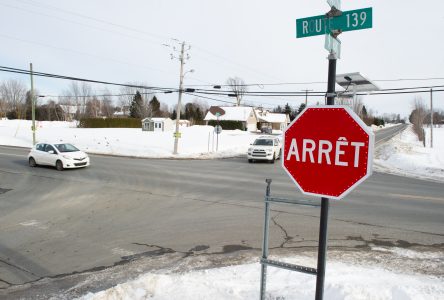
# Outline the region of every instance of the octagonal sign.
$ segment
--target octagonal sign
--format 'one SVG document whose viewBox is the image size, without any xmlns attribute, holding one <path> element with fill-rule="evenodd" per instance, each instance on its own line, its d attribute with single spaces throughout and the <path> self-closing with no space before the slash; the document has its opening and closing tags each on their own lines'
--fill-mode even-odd
<svg viewBox="0 0 444 300">
<path fill-rule="evenodd" d="M 283 167 L 299 188 L 305 194 L 336 199 L 341 199 L 358 185 L 371 175 L 374 143 L 374 135 L 372 131 L 348 106 L 317 106 L 306 108 L 287 128 L 284 133 L 282 160 Z"/>
</svg>

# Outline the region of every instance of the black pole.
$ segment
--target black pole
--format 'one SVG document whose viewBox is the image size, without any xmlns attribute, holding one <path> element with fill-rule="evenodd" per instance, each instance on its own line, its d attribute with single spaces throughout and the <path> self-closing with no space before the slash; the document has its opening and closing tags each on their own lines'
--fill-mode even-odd
<svg viewBox="0 0 444 300">
<path fill-rule="evenodd" d="M 323 298 L 325 275 L 326 262 L 326 258 L 328 235 L 328 222 L 329 200 L 328 198 L 321 198 L 321 214 L 320 218 L 319 241 L 317 269 L 316 292 L 315 300 L 322 300 Z M 335 93 L 336 62 L 336 56 L 332 52 L 329 56 L 328 83 L 327 94 L 327 105 L 334 105 Z"/>
</svg>

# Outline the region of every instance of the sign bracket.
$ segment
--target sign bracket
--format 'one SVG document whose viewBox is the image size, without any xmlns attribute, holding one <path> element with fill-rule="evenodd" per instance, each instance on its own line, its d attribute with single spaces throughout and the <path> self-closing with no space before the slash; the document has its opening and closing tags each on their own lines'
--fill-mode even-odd
<svg viewBox="0 0 444 300">
<path fill-rule="evenodd" d="M 265 205 L 264 227 L 263 238 L 262 256 L 260 260 L 261 266 L 261 274 L 260 297 L 261 300 L 265 300 L 267 275 L 267 267 L 270 266 L 317 276 L 316 284 L 318 288 L 318 283 L 322 283 L 322 288 L 323 286 L 325 271 L 325 260 L 326 236 L 323 238 L 327 223 L 325 217 L 323 219 L 323 214 L 325 214 L 325 199 L 328 207 L 328 199 L 322 198 L 322 202 L 311 200 L 289 199 L 272 197 L 270 196 L 272 179 L 266 179 L 267 187 L 266 186 Z M 320 235 L 319 246 L 318 265 L 318 269 L 268 259 L 269 247 L 269 230 L 270 208 L 270 203 L 279 203 L 292 204 L 315 207 L 321 207 Z M 318 272 L 320 265 L 322 272 Z M 323 257 L 319 262 L 319 256 Z M 328 209 L 327 211 L 327 217 L 328 215 Z"/>
</svg>

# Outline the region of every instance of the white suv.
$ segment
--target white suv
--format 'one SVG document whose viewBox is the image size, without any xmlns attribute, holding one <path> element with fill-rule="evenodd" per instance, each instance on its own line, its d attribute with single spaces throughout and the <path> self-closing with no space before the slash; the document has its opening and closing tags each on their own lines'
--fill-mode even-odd
<svg viewBox="0 0 444 300">
<path fill-rule="evenodd" d="M 251 163 L 257 160 L 266 160 L 271 162 L 269 163 L 274 163 L 275 160 L 280 158 L 281 152 L 281 143 L 279 138 L 271 136 L 261 136 L 254 141 L 248 150 L 247 156 L 248 158 L 248 162 Z"/>
</svg>

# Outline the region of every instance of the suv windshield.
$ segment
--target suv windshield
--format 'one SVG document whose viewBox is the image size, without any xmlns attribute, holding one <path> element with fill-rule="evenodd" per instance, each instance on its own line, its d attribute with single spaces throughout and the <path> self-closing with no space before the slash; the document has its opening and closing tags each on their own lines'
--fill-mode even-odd
<svg viewBox="0 0 444 300">
<path fill-rule="evenodd" d="M 70 144 L 56 144 L 54 145 L 58 150 L 60 152 L 70 152 L 81 151 L 78 149 L 74 146 Z"/>
<path fill-rule="evenodd" d="M 253 144 L 253 145 L 264 146 L 273 146 L 273 140 L 271 139 L 256 139 Z"/>
</svg>

